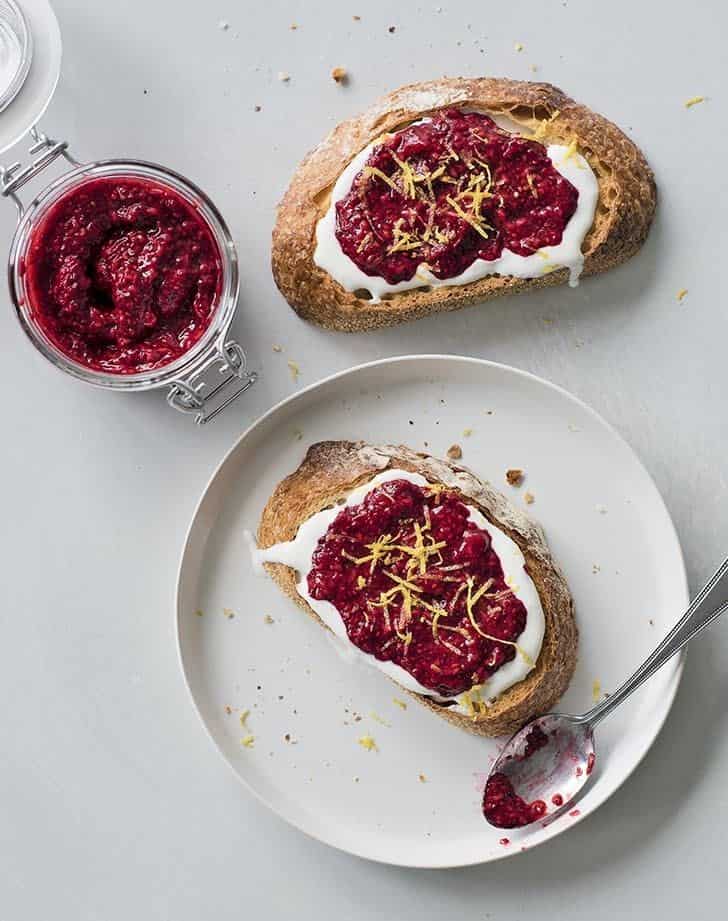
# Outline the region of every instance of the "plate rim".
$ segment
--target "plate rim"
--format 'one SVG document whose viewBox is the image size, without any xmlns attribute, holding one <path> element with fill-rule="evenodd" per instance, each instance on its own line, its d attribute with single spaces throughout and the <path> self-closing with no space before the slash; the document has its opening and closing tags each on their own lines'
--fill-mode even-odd
<svg viewBox="0 0 728 921">
<path fill-rule="evenodd" d="M 662 495 L 650 472 L 634 449 L 615 427 L 591 406 L 562 386 L 524 369 L 488 359 L 452 353 L 425 353 L 397 355 L 360 363 L 328 375 L 284 397 L 251 422 L 236 439 L 210 473 L 196 502 L 187 526 L 177 566 L 174 602 L 175 631 L 177 659 L 188 697 L 209 742 L 240 784 L 259 802 L 285 823 L 313 839 L 342 852 L 380 864 L 417 869 L 451 869 L 493 863 L 523 852 L 504 849 L 502 853 L 453 861 L 420 861 L 403 862 L 331 841 L 301 825 L 268 800 L 241 775 L 216 741 L 199 708 L 188 677 L 182 647 L 181 589 L 186 556 L 190 548 L 191 537 L 204 502 L 217 477 L 244 440 L 283 408 L 334 381 L 378 366 L 411 363 L 446 362 L 475 364 L 519 376 L 546 387 L 571 401 L 584 410 L 628 451 L 651 483 L 663 511 L 678 553 L 681 589 L 685 607 L 689 602 L 689 584 L 683 551 L 676 528 Z M 641 764 L 663 728 L 672 707 L 681 681 L 686 655 L 685 650 L 666 667 L 672 670 L 673 679 L 664 697 L 664 709 L 642 742 L 636 759 L 615 785 L 587 813 L 583 813 L 568 825 L 552 824 L 551 829 L 526 849 L 533 850 L 579 824 L 613 796 Z"/>
</svg>

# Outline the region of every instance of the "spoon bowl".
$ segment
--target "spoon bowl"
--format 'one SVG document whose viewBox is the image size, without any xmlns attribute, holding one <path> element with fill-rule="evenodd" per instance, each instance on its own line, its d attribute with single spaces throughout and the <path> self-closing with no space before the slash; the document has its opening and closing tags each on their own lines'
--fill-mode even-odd
<svg viewBox="0 0 728 921">
<path fill-rule="evenodd" d="M 506 744 L 492 768 L 486 785 L 483 802 L 484 815 L 491 825 L 501 828 L 519 827 L 555 815 L 568 807 L 591 777 L 596 761 L 593 727 L 587 719 L 564 714 L 548 714 L 532 721 L 512 736 Z"/>
</svg>

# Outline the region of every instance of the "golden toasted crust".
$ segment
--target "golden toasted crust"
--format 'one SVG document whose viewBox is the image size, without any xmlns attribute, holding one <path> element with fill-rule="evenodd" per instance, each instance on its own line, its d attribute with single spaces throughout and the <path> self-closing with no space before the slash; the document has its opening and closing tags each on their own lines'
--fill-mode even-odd
<svg viewBox="0 0 728 921">
<path fill-rule="evenodd" d="M 577 636 L 572 599 L 565 579 L 554 563 L 541 528 L 508 502 L 503 496 L 462 466 L 414 452 L 403 446 L 371 446 L 362 442 L 334 441 L 315 444 L 310 447 L 301 465 L 277 486 L 263 512 L 258 531 L 259 546 L 265 547 L 294 538 L 301 523 L 316 513 L 346 497 L 354 487 L 369 480 L 389 466 L 420 474 L 432 482 L 442 482 L 460 491 L 463 500 L 477 507 L 487 519 L 511 537 L 521 549 L 526 561 L 526 570 L 537 588 L 544 610 L 546 629 L 541 651 L 535 667 L 526 678 L 501 694 L 492 705 L 472 718 L 453 711 L 421 695 L 407 691 L 413 697 L 439 715 L 466 730 L 480 735 L 497 736 L 512 733 L 534 716 L 548 711 L 564 693 L 573 675 L 577 652 Z M 295 570 L 281 564 L 265 564 L 280 588 L 322 626 L 326 626 L 316 613 L 297 592 Z"/>
<path fill-rule="evenodd" d="M 273 235 L 272 264 L 274 279 L 284 297 L 302 317 L 329 329 L 352 332 L 370 330 L 491 299 L 499 296 L 563 283 L 569 278 L 566 268 L 532 279 L 518 279 L 508 276 L 490 276 L 463 286 L 415 289 L 386 296 L 376 304 L 346 291 L 313 261 L 316 225 L 327 209 L 333 185 L 350 160 L 377 137 L 447 106 L 470 106 L 507 117 L 529 129 L 559 113 L 547 127 L 544 142 L 570 143 L 574 138 L 596 175 L 599 183 L 599 199 L 594 223 L 584 242 L 584 275 L 597 274 L 623 262 L 635 253 L 647 236 L 656 205 L 656 190 L 653 174 L 640 150 L 617 126 L 576 102 L 550 84 L 491 78 L 447 78 L 405 86 L 381 98 L 362 114 L 339 125 L 299 166 L 279 207 Z"/>
</svg>

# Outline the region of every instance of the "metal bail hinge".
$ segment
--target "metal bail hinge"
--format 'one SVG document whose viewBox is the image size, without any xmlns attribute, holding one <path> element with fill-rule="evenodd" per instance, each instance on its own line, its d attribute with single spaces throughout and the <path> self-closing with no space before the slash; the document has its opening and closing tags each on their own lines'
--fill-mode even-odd
<svg viewBox="0 0 728 921">
<path fill-rule="evenodd" d="M 16 194 L 19 189 L 34 178 L 59 157 L 63 157 L 71 164 L 76 166 L 80 165 L 80 161 L 76 160 L 68 151 L 68 142 L 54 140 L 38 130 L 34 125 L 29 132 L 33 142 L 29 149 L 29 155 L 36 157 L 32 162 L 24 166 L 18 161 L 7 167 L 0 166 L 0 196 L 11 198 L 17 207 L 19 219 L 22 215 L 24 210 L 23 203 Z"/>
<path fill-rule="evenodd" d="M 195 414 L 195 424 L 202 425 L 213 419 L 256 381 L 258 375 L 254 372 L 248 372 L 246 356 L 241 347 L 235 341 L 227 341 L 218 346 L 202 365 L 184 379 L 176 380 L 171 384 L 167 397 L 168 404 L 178 411 Z M 223 378 L 216 383 L 215 372 Z M 209 379 L 204 378 L 209 371 Z M 206 392 L 207 387 L 213 388 Z"/>
</svg>

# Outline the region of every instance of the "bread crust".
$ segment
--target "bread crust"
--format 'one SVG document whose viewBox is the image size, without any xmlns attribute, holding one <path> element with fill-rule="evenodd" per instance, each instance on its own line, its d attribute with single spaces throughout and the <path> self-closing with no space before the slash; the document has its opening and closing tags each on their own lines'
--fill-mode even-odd
<svg viewBox="0 0 728 921">
<path fill-rule="evenodd" d="M 577 656 L 577 632 L 572 598 L 564 577 L 554 562 L 542 528 L 509 503 L 507 499 L 463 466 L 415 452 L 403 446 L 371 446 L 363 442 L 331 441 L 311 445 L 299 467 L 276 487 L 262 514 L 258 532 L 258 545 L 264 548 L 294 538 L 301 523 L 317 512 L 346 497 L 352 489 L 390 467 L 421 474 L 431 482 L 441 482 L 458 490 L 464 501 L 478 508 L 486 518 L 513 539 L 524 553 L 527 571 L 539 593 L 545 617 L 545 635 L 536 665 L 527 677 L 504 692 L 483 712 L 472 717 L 455 712 L 417 693 L 401 689 L 440 716 L 463 729 L 479 735 L 498 736 L 513 733 L 530 719 L 551 709 L 566 690 L 573 674 Z M 282 590 L 322 626 L 329 629 L 296 589 L 296 575 L 294 569 L 281 564 L 266 564 L 266 568 Z"/>
<path fill-rule="evenodd" d="M 583 276 L 602 272 L 625 261 L 637 251 L 647 236 L 656 205 L 656 189 L 653 174 L 640 150 L 619 128 L 549 84 L 493 78 L 446 78 L 405 86 L 381 98 L 360 115 L 337 126 L 300 164 L 278 209 L 272 244 L 272 269 L 276 284 L 287 301 L 303 318 L 329 329 L 350 332 L 371 330 L 519 292 L 561 284 L 569 280 L 566 268 L 530 280 L 494 275 L 460 286 L 414 289 L 387 295 L 377 304 L 346 291 L 313 261 L 316 225 L 327 209 L 333 184 L 354 156 L 379 136 L 448 106 L 471 106 L 491 114 L 502 114 L 529 129 L 559 113 L 546 127 L 545 143 L 569 143 L 576 138 L 580 152 L 586 157 L 598 179 L 599 197 L 595 219 L 582 247 L 585 258 Z"/>
</svg>

